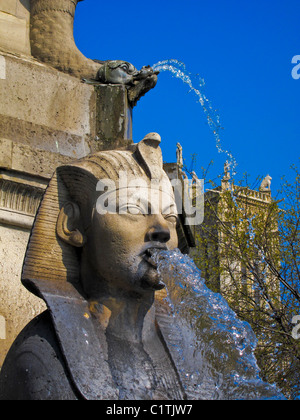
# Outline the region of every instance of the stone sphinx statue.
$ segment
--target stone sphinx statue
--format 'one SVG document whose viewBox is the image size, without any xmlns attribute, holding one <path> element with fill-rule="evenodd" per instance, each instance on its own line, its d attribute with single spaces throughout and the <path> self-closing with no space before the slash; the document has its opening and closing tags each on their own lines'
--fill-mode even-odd
<svg viewBox="0 0 300 420">
<path fill-rule="evenodd" d="M 74 41 L 73 30 L 75 12 L 78 2 L 83 0 L 31 0 L 31 18 L 30 39 L 32 55 L 39 60 L 61 71 L 80 78 L 89 83 L 97 84 L 102 83 L 121 84 L 127 86 L 129 100 L 133 107 L 141 97 L 156 85 L 158 72 L 156 72 L 149 66 L 145 66 L 139 71 L 131 64 L 125 61 L 119 60 L 108 61 L 92 60 L 84 56 L 78 49 Z"/>
<path fill-rule="evenodd" d="M 177 245 L 177 214 L 172 187 L 163 167 L 159 134 L 152 133 L 139 143 L 126 149 L 96 153 L 74 163 L 57 169 L 49 184 L 36 217 L 28 245 L 22 273 L 22 281 L 26 288 L 46 301 L 48 310 L 33 320 L 16 339 L 7 356 L 0 374 L 0 399 L 63 399 L 185 399 L 185 394 L 175 360 L 168 349 L 168 335 L 163 327 L 164 314 L 155 313 L 160 303 L 156 296 L 164 287 L 151 256 L 155 250 L 174 249 Z M 109 189 L 99 186 L 99 180 L 104 180 L 113 187 Z M 105 211 L 105 205 L 108 201 L 116 211 Z M 131 182 L 138 179 L 141 184 L 137 189 Z M 156 192 L 157 200 L 153 198 L 153 187 Z M 128 182 L 124 184 L 124 173 Z M 162 203 L 168 203 L 163 209 Z"/>
</svg>

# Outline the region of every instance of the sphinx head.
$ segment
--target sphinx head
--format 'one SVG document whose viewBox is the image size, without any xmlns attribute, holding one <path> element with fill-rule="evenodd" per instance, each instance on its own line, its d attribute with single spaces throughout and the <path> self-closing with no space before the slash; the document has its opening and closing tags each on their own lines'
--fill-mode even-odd
<svg viewBox="0 0 300 420">
<path fill-rule="evenodd" d="M 142 293 L 163 288 L 158 275 L 156 266 L 150 255 L 157 249 L 174 249 L 177 245 L 177 212 L 171 184 L 162 167 L 162 157 L 159 145 L 160 139 L 157 134 L 151 134 L 138 144 L 133 146 L 128 150 L 119 150 L 97 153 L 73 164 L 58 168 L 47 190 L 33 229 L 26 256 L 23 271 L 23 283 L 28 286 L 34 278 L 35 287 L 39 284 L 52 284 L 56 289 L 65 288 L 66 283 L 80 287 L 86 296 L 93 297 L 105 293 L 112 295 L 117 292 L 127 293 L 133 292 Z"/>
</svg>

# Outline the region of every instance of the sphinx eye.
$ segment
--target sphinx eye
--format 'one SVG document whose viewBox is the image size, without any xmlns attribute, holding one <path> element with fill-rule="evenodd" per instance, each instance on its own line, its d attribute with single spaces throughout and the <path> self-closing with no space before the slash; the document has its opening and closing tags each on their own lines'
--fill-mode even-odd
<svg viewBox="0 0 300 420">
<path fill-rule="evenodd" d="M 144 215 L 147 214 L 147 210 L 141 205 L 134 204 L 128 203 L 118 208 L 118 213 L 121 214 Z"/>
<path fill-rule="evenodd" d="M 167 223 L 168 222 L 176 226 L 177 226 L 178 223 L 178 219 L 177 215 L 173 214 L 170 214 L 165 216 L 164 217 L 166 221 L 167 219 Z"/>
</svg>

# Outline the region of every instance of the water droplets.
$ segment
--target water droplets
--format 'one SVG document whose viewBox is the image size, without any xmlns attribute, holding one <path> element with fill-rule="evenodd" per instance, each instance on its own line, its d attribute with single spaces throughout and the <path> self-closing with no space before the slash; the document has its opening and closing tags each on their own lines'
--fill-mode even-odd
<svg viewBox="0 0 300 420">
<path fill-rule="evenodd" d="M 274 387 L 263 382 L 259 377 L 259 371 L 254 354 L 256 346 L 256 338 L 249 324 L 238 319 L 236 314 L 231 310 L 226 301 L 220 294 L 214 293 L 205 286 L 199 270 L 188 256 L 184 255 L 178 250 L 160 252 L 153 255 L 158 266 L 159 273 L 167 288 L 167 300 L 170 308 L 173 313 L 177 332 L 179 328 L 182 339 L 178 341 L 178 351 L 184 366 L 181 367 L 187 393 L 193 398 L 218 399 L 257 399 L 282 398 L 280 392 Z"/>
<path fill-rule="evenodd" d="M 189 87 L 189 93 L 193 93 L 196 97 L 197 102 L 200 104 L 206 116 L 208 124 L 214 135 L 218 152 L 226 154 L 233 177 L 236 173 L 237 162 L 236 160 L 231 152 L 223 148 L 221 144 L 221 138 L 220 133 L 223 128 L 220 121 L 220 117 L 218 113 L 214 108 L 204 92 L 205 82 L 203 78 L 198 74 L 193 74 L 188 71 L 185 64 L 175 59 L 171 59 L 158 62 L 152 66 L 153 69 L 160 72 L 167 71 L 171 73 L 174 77 L 179 79 Z"/>
</svg>

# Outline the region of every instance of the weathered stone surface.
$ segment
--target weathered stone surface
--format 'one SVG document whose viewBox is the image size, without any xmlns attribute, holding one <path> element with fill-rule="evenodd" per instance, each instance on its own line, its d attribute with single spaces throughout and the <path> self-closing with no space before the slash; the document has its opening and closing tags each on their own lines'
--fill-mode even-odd
<svg viewBox="0 0 300 420">
<path fill-rule="evenodd" d="M 56 153 L 46 151 L 6 139 L 0 138 L 0 168 L 7 169 L 38 176 L 47 179 L 51 177 L 57 166 L 74 160 L 73 158 Z"/>
<path fill-rule="evenodd" d="M 103 85 L 96 86 L 97 95 L 96 130 L 101 146 L 102 150 L 112 149 L 124 146 L 124 140 L 131 141 L 132 137 L 132 110 L 128 102 L 127 89 L 125 86 Z"/>
<path fill-rule="evenodd" d="M 25 253 L 26 247 L 30 232 L 30 229 L 18 228 L 10 226 L 4 225 L 0 223 L 0 270 L 1 274 L 0 289 L 0 316 L 2 320 L 2 324 L 0 340 L 0 367 L 8 350 L 16 336 L 30 320 L 45 309 L 45 303 L 25 290 L 20 281 L 20 277 L 23 259 L 22 257 Z"/>
<path fill-rule="evenodd" d="M 7 169 L 11 169 L 12 165 L 12 141 L 7 139 L 1 138 L 0 139 L 0 167 L 3 168 Z"/>
<path fill-rule="evenodd" d="M 4 13 L 0 12 L 0 31 L 1 47 L 8 51 L 13 51 L 25 54 L 30 54 L 30 48 L 28 40 L 28 24 L 24 19 L 20 19 L 14 16 Z"/>
<path fill-rule="evenodd" d="M 13 15 L 19 18 L 23 18 L 29 21 L 30 15 L 30 0 L 0 0 L 0 11 Z"/>
<path fill-rule="evenodd" d="M 59 153 L 76 158 L 84 156 L 90 152 L 89 141 L 93 134 L 93 123 L 95 116 L 95 97 L 94 88 L 72 77 L 56 71 L 31 59 L 25 60 L 7 54 L 2 56 L 5 61 L 6 78 L 0 81 L 0 102 L 1 128 L 2 136 L 25 143 L 46 150 Z"/>
<path fill-rule="evenodd" d="M 0 48 L 4 49 L 8 51 L 21 54 L 30 55 L 29 26 L 30 16 L 29 5 L 31 0 L 24 0 L 21 2 L 18 0 L 0 0 Z"/>
</svg>

